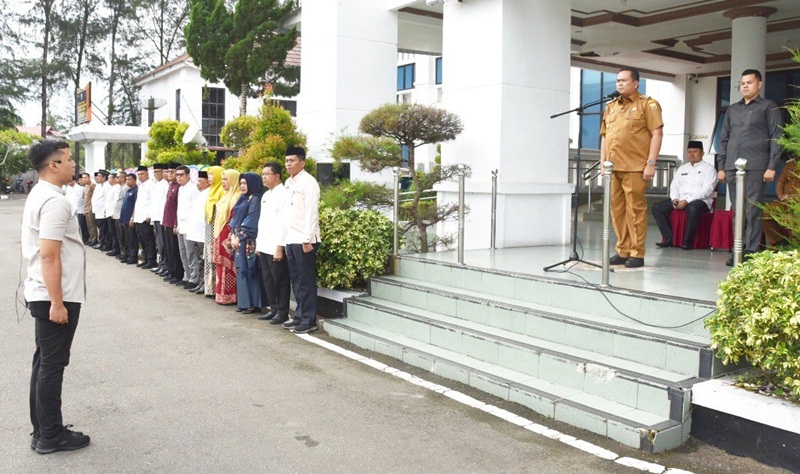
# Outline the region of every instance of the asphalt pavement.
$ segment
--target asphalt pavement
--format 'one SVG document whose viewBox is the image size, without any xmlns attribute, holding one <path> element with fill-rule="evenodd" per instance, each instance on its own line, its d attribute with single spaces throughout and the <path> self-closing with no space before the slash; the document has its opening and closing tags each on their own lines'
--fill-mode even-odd
<svg viewBox="0 0 800 474">
<path fill-rule="evenodd" d="M 51 472 L 110 473 L 402 472 L 480 472 L 593 473 L 642 472 L 601 458 L 523 428 L 330 351 L 281 329 L 168 284 L 150 273 L 87 248 L 88 301 L 83 307 L 63 390 L 64 420 L 93 438 L 90 447 L 73 452 L 41 456 L 29 449 L 28 384 L 33 346 L 33 323 L 15 293 L 26 272 L 19 247 L 23 195 L 0 201 L 0 308 L 0 471 L 7 473 Z M 380 356 L 348 347 L 397 367 L 507 409 L 536 422 L 599 445 L 618 454 L 693 472 L 781 472 L 692 441 L 673 453 L 650 455 L 541 417 L 528 410 Z M 319 332 L 312 335 L 343 345 Z"/>
</svg>

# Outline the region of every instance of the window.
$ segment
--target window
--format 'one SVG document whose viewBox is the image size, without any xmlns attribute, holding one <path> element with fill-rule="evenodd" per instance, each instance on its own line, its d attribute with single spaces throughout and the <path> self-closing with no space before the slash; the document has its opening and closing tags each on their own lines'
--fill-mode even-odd
<svg viewBox="0 0 800 474">
<path fill-rule="evenodd" d="M 175 118 L 177 121 L 181 121 L 180 116 L 181 94 L 181 90 L 177 88 L 176 92 L 175 103 Z"/>
<path fill-rule="evenodd" d="M 616 90 L 616 79 L 617 73 L 611 73 L 581 69 L 581 105 L 597 101 L 612 93 Z M 600 149 L 600 126 L 606 103 L 586 108 L 580 118 L 580 130 L 578 147 L 586 149 Z M 646 95 L 646 81 L 643 77 L 639 84 L 639 92 Z"/>
<path fill-rule="evenodd" d="M 435 61 L 435 82 L 438 86 L 442 84 L 442 57 L 437 57 Z"/>
<path fill-rule="evenodd" d="M 415 75 L 415 64 L 410 64 L 405 65 L 397 67 L 397 90 L 399 91 L 411 89 L 414 87 Z"/>
<path fill-rule="evenodd" d="M 281 107 L 289 112 L 292 117 L 296 117 L 297 111 L 297 102 L 293 100 L 278 100 L 277 102 Z"/>
<path fill-rule="evenodd" d="M 220 146 L 220 139 L 219 138 L 221 130 L 225 123 L 225 104 L 226 90 L 223 88 L 210 88 L 204 87 L 202 90 L 202 132 L 207 141 L 209 146 Z"/>
</svg>

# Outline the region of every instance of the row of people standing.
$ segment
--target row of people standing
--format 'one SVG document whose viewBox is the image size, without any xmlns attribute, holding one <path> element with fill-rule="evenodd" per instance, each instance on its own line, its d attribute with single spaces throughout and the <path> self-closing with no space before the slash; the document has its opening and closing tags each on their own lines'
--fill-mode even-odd
<svg viewBox="0 0 800 474">
<path fill-rule="evenodd" d="M 213 166 L 199 171 L 195 183 L 191 178 L 189 167 L 175 163 L 154 165 L 151 180 L 148 168 L 142 165 L 133 173 L 101 170 L 95 173 L 94 183 L 85 172 L 67 187 L 67 194 L 79 218 L 84 242 L 125 264 L 133 265 L 161 276 L 166 282 L 214 299 L 221 305 L 236 305 L 238 311 L 248 314 L 259 313 L 259 318 L 301 333 L 316 331 L 316 253 L 320 240 L 318 217 L 319 187 L 315 179 L 304 170 L 305 150 L 298 147 L 287 148 L 286 167 L 290 177 L 284 187 L 279 162 L 265 164 L 261 175 Z M 298 304 L 294 319 L 289 320 L 289 303 L 290 285 L 293 289 Z"/>
</svg>

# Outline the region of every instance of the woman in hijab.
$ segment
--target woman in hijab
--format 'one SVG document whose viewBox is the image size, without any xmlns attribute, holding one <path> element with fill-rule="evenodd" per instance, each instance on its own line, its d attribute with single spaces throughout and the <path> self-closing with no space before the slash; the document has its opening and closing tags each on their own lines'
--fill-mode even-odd
<svg viewBox="0 0 800 474">
<path fill-rule="evenodd" d="M 216 272 L 216 265 L 213 258 L 214 240 L 215 235 L 214 231 L 216 204 L 224 194 L 224 190 L 222 187 L 222 178 L 224 170 L 221 166 L 213 166 L 208 169 L 208 174 L 211 182 L 211 186 L 205 208 L 205 237 L 203 253 L 204 265 L 204 282 L 205 296 L 210 298 L 215 296 Z"/>
<path fill-rule="evenodd" d="M 228 224 L 232 216 L 233 208 L 242 193 L 238 185 L 240 173 L 232 168 L 223 172 L 221 182 L 224 193 L 215 206 L 214 235 L 214 251 L 213 260 L 216 265 L 216 276 L 215 299 L 218 304 L 228 305 L 236 303 L 236 279 L 234 263 L 230 251 L 230 228 Z"/>
<path fill-rule="evenodd" d="M 244 173 L 239 180 L 241 195 L 233 210 L 233 215 L 229 224 L 231 231 L 231 240 L 236 270 L 237 298 L 237 310 L 245 314 L 251 314 L 261 310 L 264 305 L 262 295 L 261 274 L 255 249 L 261 205 L 261 196 L 263 192 L 262 178 L 257 173 Z"/>
</svg>

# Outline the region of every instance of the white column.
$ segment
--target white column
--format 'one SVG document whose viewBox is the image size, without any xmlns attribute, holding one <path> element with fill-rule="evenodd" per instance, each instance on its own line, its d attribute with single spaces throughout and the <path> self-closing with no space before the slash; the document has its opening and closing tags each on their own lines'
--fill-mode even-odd
<svg viewBox="0 0 800 474">
<path fill-rule="evenodd" d="M 447 2 L 444 9 L 443 42 L 443 104 L 446 109 L 459 115 L 464 122 L 464 131 L 455 141 L 443 144 L 442 159 L 444 164 L 465 163 L 471 167 L 473 175 L 467 182 L 467 202 L 470 208 L 465 233 L 465 248 L 485 248 L 489 247 L 491 169 L 499 169 L 498 181 L 497 240 L 498 247 L 562 244 L 569 240 L 571 186 L 567 183 L 569 118 L 565 116 L 552 120 L 548 116 L 569 109 L 570 75 L 570 3 L 562 0 L 472 0 L 463 2 Z M 457 201 L 456 185 L 448 183 L 439 187 L 440 203 Z M 456 234 L 456 225 L 446 223 L 441 231 L 447 234 Z"/>
<path fill-rule="evenodd" d="M 302 7 L 302 55 L 301 60 L 302 76 L 297 119 L 300 128 L 308 137 L 309 154 L 320 162 L 329 159 L 327 151 L 334 137 L 346 128 L 349 133 L 356 133 L 361 117 L 379 105 L 396 101 L 397 33 L 397 12 L 388 10 L 386 2 L 371 0 L 304 0 Z M 352 165 L 350 174 L 359 175 L 358 165 Z"/>
<path fill-rule="evenodd" d="M 91 175 L 100 169 L 105 169 L 106 165 L 105 151 L 108 142 L 95 140 L 87 143 L 82 143 L 85 151 L 85 171 Z"/>
<path fill-rule="evenodd" d="M 766 36 L 767 18 L 778 10 L 771 7 L 745 7 L 727 10 L 723 15 L 732 20 L 731 61 L 731 85 L 730 94 L 731 102 L 735 102 L 741 99 L 737 86 L 742 73 L 745 69 L 755 69 L 760 71 L 764 77 L 766 73 Z"/>
</svg>

